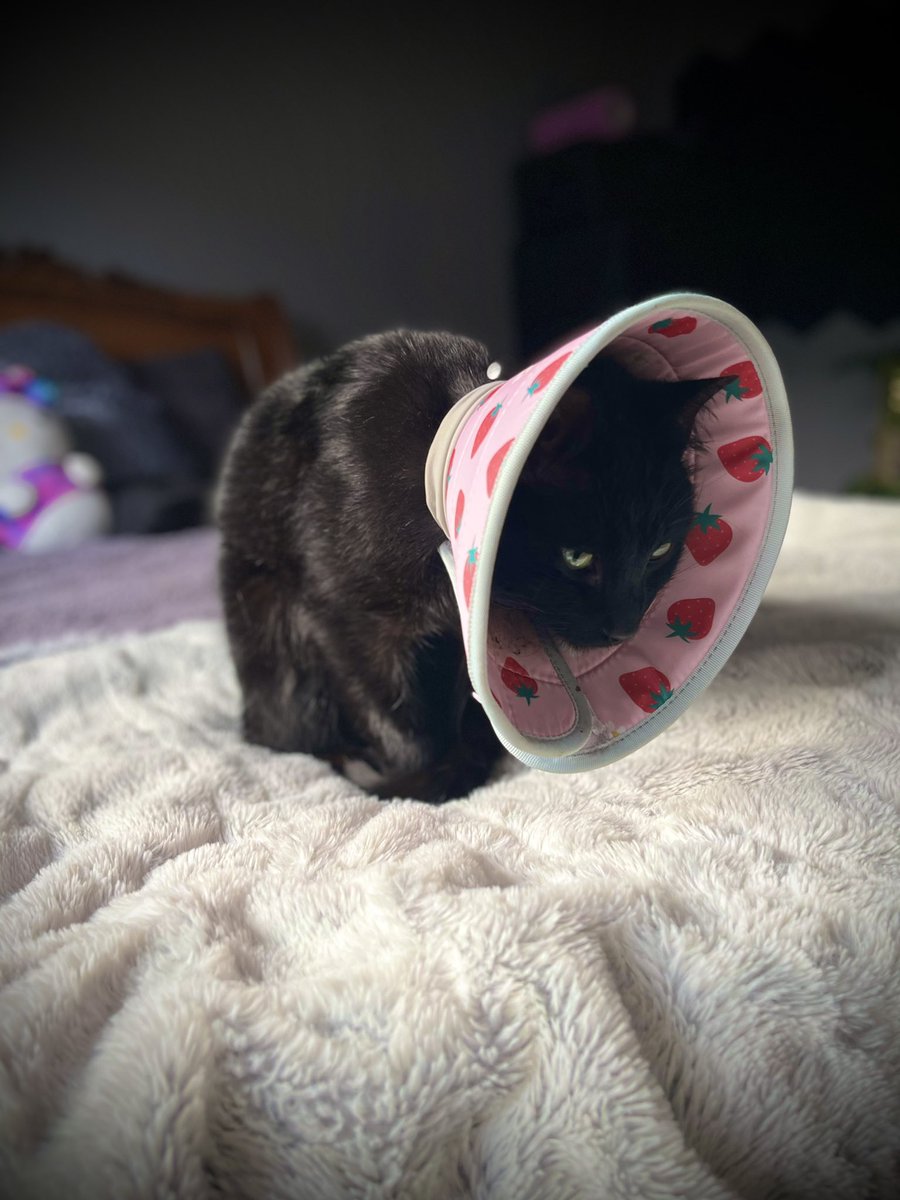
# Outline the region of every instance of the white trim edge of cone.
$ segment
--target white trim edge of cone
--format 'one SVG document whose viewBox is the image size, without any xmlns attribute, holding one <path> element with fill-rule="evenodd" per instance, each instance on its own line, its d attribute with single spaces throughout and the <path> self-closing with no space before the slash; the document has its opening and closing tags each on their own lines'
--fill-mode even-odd
<svg viewBox="0 0 900 1200">
<path fill-rule="evenodd" d="M 789 519 L 793 492 L 793 434 L 786 392 L 780 369 L 771 347 L 754 323 L 730 303 L 702 293 L 676 292 L 663 294 L 626 308 L 600 324 L 555 375 L 501 467 L 480 550 L 480 568 L 474 583 L 469 614 L 467 666 L 475 697 L 482 704 L 501 744 L 526 766 L 554 773 L 576 773 L 607 765 L 640 748 L 677 719 L 717 675 L 739 643 L 761 601 L 779 555 Z M 487 636 L 492 577 L 499 542 L 507 512 L 524 463 L 561 396 L 596 355 L 635 323 L 672 307 L 718 321 L 746 346 L 763 380 L 768 415 L 778 452 L 774 466 L 774 483 L 767 525 L 759 554 L 725 629 L 694 671 L 665 705 L 619 738 L 592 751 L 577 753 L 590 737 L 592 713 L 582 692 L 570 692 L 578 717 L 570 733 L 547 743 L 519 732 L 492 698 L 487 673 Z M 442 545 L 439 552 L 453 582 L 454 564 L 449 541 Z"/>
</svg>

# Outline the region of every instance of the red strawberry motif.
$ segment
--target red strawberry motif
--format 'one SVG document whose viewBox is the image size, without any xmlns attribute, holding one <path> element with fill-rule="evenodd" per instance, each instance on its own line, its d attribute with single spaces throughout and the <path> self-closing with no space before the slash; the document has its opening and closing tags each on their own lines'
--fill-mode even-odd
<svg viewBox="0 0 900 1200">
<path fill-rule="evenodd" d="M 450 457 L 447 466 L 447 473 L 445 485 L 445 497 L 447 493 L 452 474 L 452 470 L 456 447 L 454 446 L 451 450 Z"/>
<path fill-rule="evenodd" d="M 465 499 L 463 491 L 461 489 L 457 498 L 454 524 L 455 536 L 459 536 L 465 505 Z"/>
<path fill-rule="evenodd" d="M 686 642 L 699 640 L 707 636 L 710 631 L 715 613 L 715 603 L 709 596 L 699 598 L 687 598 L 676 601 L 669 607 L 667 614 L 668 625 L 671 631 L 666 637 L 676 637 Z"/>
<path fill-rule="evenodd" d="M 692 523 L 686 538 L 685 545 L 699 565 L 706 566 L 717 558 L 732 543 L 733 529 L 720 515 L 711 512 L 711 505 L 707 505 L 703 511 L 694 513 Z"/>
<path fill-rule="evenodd" d="M 472 458 L 476 454 L 496 420 L 502 408 L 502 402 L 498 402 L 483 419 L 476 434 L 471 452 Z"/>
<path fill-rule="evenodd" d="M 570 356 L 570 352 L 567 352 L 552 361 L 542 369 L 527 389 L 527 395 L 532 395 L 539 390 L 546 387 L 564 363 Z"/>
<path fill-rule="evenodd" d="M 691 316 L 684 316 L 673 318 L 664 318 L 652 324 L 647 332 L 660 334 L 669 338 L 685 335 L 693 332 L 697 325 L 697 319 Z"/>
<path fill-rule="evenodd" d="M 487 490 L 488 496 L 491 496 L 500 467 L 506 455 L 513 444 L 515 439 L 510 439 L 495 452 L 488 465 L 487 472 Z"/>
<path fill-rule="evenodd" d="M 753 482 L 767 474 L 773 461 L 772 447 L 766 439 L 760 436 L 752 436 L 739 439 L 720 447 L 717 452 L 720 459 L 727 471 L 736 479 L 743 482 Z"/>
<path fill-rule="evenodd" d="M 656 668 L 649 666 L 619 676 L 619 682 L 623 689 L 637 706 L 649 713 L 657 711 L 673 694 L 670 683 L 666 676 Z"/>
<path fill-rule="evenodd" d="M 507 688 L 525 701 L 530 706 L 531 701 L 538 695 L 538 684 L 512 656 L 506 658 L 504 665 L 501 671 L 501 680 Z"/>
<path fill-rule="evenodd" d="M 745 360 L 726 367 L 719 373 L 722 378 L 732 377 L 724 387 L 726 403 L 732 399 L 737 399 L 741 400 L 758 396 L 762 391 L 762 385 L 757 372 L 752 362 Z"/>
<path fill-rule="evenodd" d="M 476 547 L 472 547 L 467 552 L 463 577 L 463 587 L 465 602 L 468 607 L 470 599 L 477 563 L 478 552 Z"/>
<path fill-rule="evenodd" d="M 498 391 L 502 385 L 498 383 L 494 388 L 485 393 L 475 406 L 476 410 L 480 408 Z"/>
</svg>

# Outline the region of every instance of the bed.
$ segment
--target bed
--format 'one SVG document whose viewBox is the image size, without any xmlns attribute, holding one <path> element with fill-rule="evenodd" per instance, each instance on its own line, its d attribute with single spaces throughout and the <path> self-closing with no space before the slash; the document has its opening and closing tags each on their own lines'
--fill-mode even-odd
<svg viewBox="0 0 900 1200">
<path fill-rule="evenodd" d="M 17 1200 L 177 1197 L 558 1200 L 712 1198 L 896 1200 L 900 1187 L 900 505 L 888 499 L 798 492 L 776 572 L 748 632 L 713 684 L 657 739 L 603 770 L 557 777 L 505 759 L 488 785 L 446 806 L 374 799 L 318 761 L 245 744 L 215 585 L 217 532 L 209 525 L 98 539 L 70 551 L 0 558 L 0 1196 Z"/>
</svg>

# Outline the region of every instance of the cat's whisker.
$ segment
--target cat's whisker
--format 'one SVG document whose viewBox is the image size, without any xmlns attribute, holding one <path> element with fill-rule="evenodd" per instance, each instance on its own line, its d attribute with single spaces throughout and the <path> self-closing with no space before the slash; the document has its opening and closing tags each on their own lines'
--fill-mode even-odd
<svg viewBox="0 0 900 1200">
<path fill-rule="evenodd" d="M 495 596 L 492 597 L 492 602 L 497 605 L 515 612 L 524 614 L 534 619 L 546 618 L 547 615 L 544 609 L 537 604 L 530 601 L 524 598 L 517 598 L 514 602 Z"/>
</svg>

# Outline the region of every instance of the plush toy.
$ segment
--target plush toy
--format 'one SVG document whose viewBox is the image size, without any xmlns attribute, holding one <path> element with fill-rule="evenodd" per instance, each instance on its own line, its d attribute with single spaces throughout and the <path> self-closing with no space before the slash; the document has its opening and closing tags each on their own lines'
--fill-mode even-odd
<svg viewBox="0 0 900 1200">
<path fill-rule="evenodd" d="M 111 505 L 101 485 L 102 471 L 94 458 L 73 451 L 63 422 L 53 409 L 58 390 L 50 381 L 39 378 L 29 367 L 13 366 L 0 370 L 0 550 L 16 550 L 30 554 L 73 546 L 109 531 L 111 524 Z"/>
</svg>

